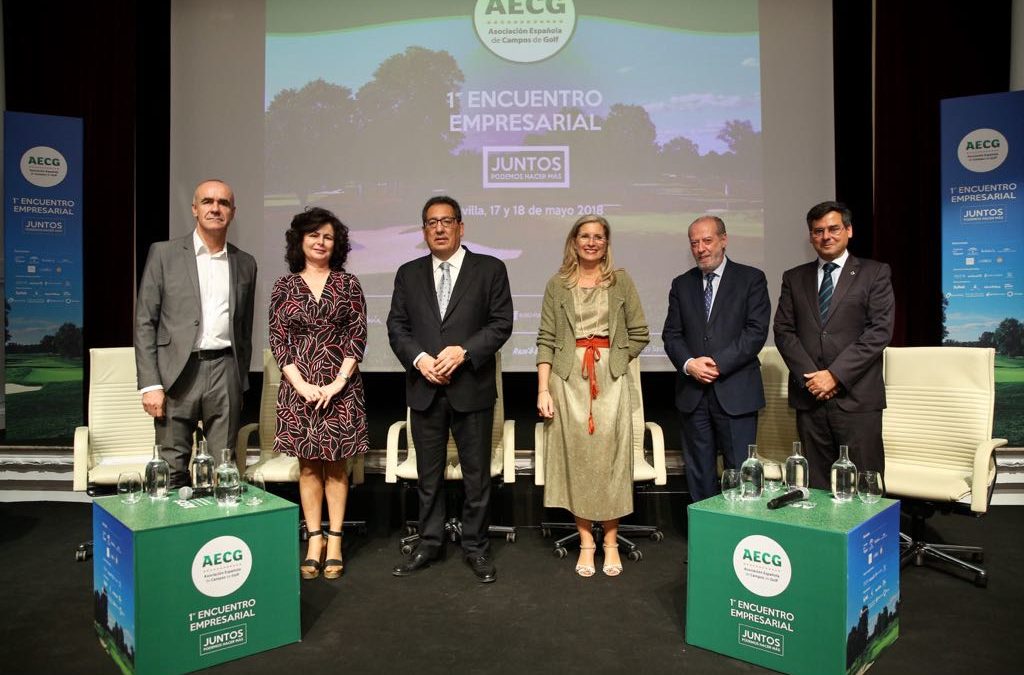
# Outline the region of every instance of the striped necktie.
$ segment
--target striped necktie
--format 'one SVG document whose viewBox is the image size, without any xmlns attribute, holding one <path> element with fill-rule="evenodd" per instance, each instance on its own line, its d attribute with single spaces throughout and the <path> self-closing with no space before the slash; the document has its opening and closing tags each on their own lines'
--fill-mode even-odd
<svg viewBox="0 0 1024 675">
<path fill-rule="evenodd" d="M 839 266 L 832 262 L 826 262 L 822 267 L 822 280 L 819 288 L 818 297 L 819 314 L 822 322 L 825 321 L 828 315 L 830 304 L 834 291 L 834 287 L 832 277 L 832 272 Z"/>
<path fill-rule="evenodd" d="M 704 291 L 704 299 L 705 317 L 707 321 L 709 319 L 712 306 L 713 294 L 713 280 L 716 275 L 715 271 L 705 274 L 705 279 L 706 285 Z"/>
</svg>

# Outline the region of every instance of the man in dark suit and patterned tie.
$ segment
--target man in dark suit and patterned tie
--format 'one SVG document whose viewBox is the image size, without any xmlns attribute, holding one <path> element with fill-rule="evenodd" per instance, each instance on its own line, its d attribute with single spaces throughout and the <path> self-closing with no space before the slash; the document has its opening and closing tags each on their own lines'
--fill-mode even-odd
<svg viewBox="0 0 1024 675">
<path fill-rule="evenodd" d="M 428 199 L 422 210 L 423 234 L 431 254 L 406 263 L 397 270 L 387 327 L 392 350 L 406 370 L 406 396 L 410 412 L 412 436 L 417 452 L 420 546 L 392 571 L 395 576 L 407 576 L 428 566 L 443 553 L 444 471 L 449 430 L 457 446 L 465 491 L 462 515 L 462 546 L 466 561 L 480 582 L 493 582 L 497 576 L 488 541 L 491 436 L 493 408 L 497 395 L 495 355 L 511 335 L 513 308 L 506 268 L 498 258 L 470 252 L 461 245 L 464 229 L 460 205 L 451 197 L 441 196 Z"/>
<path fill-rule="evenodd" d="M 852 214 L 844 204 L 828 200 L 811 208 L 806 217 L 811 244 L 818 254 L 818 259 L 784 272 L 781 294 L 774 321 L 775 342 L 790 371 L 788 387 L 790 405 L 796 409 L 798 432 L 808 460 L 811 487 L 826 489 L 830 488 L 830 470 L 838 455 L 838 445 L 849 445 L 850 458 L 860 470 L 885 471 L 882 437 L 882 411 L 886 405 L 882 363 L 883 352 L 893 336 L 894 298 L 889 265 L 872 260 L 857 258 L 847 251 L 848 240 L 853 237 Z"/>
<path fill-rule="evenodd" d="M 191 206 L 196 228 L 189 235 L 151 246 L 139 288 L 135 320 L 135 351 L 138 383 L 144 409 L 154 418 L 156 439 L 170 468 L 171 487 L 189 484 L 188 464 L 192 450 L 194 434 L 200 419 L 211 451 L 233 446 L 239 425 L 243 391 L 247 390 L 257 266 L 254 257 L 227 242 L 227 232 L 235 214 L 234 194 L 229 185 L 219 180 L 208 180 L 197 185 Z"/>
<path fill-rule="evenodd" d="M 756 442 L 757 413 L 765 404 L 758 354 L 766 341 L 771 311 L 765 276 L 761 270 L 737 263 L 725 256 L 728 238 L 724 222 L 716 216 L 701 216 L 690 225 L 688 232 L 691 251 L 697 266 L 674 279 L 669 296 L 669 307 L 662 335 L 666 351 L 677 371 L 675 403 L 681 414 L 681 430 L 688 487 L 693 502 L 718 494 L 720 490 L 717 478 L 717 450 L 722 449 L 724 466 L 737 469 L 746 458 L 748 445 Z"/>
</svg>

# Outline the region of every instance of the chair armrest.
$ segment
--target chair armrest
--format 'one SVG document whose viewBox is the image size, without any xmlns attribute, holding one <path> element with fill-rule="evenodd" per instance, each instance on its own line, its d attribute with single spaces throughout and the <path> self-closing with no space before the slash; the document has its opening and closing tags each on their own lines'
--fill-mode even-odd
<svg viewBox="0 0 1024 675">
<path fill-rule="evenodd" d="M 652 446 L 652 452 L 656 474 L 655 481 L 655 485 L 662 486 L 667 484 L 667 474 L 663 431 L 659 424 L 652 422 L 645 422 L 645 430 L 650 433 Z"/>
<path fill-rule="evenodd" d="M 406 422 L 404 420 L 393 423 L 389 428 L 387 437 L 385 471 L 385 483 L 397 483 L 397 477 L 396 472 L 398 464 L 398 458 L 399 444 L 402 432 L 405 428 Z"/>
<path fill-rule="evenodd" d="M 73 491 L 85 491 L 88 486 L 89 454 L 89 432 L 87 426 L 80 426 L 76 428 L 74 436 L 73 467 Z"/>
<path fill-rule="evenodd" d="M 249 452 L 249 440 L 253 434 L 259 432 L 259 423 L 253 422 L 239 429 L 239 434 L 234 439 L 234 456 L 239 457 L 245 457 Z"/>
<path fill-rule="evenodd" d="M 540 422 L 535 424 L 535 450 L 534 473 L 534 484 L 541 487 L 545 484 L 544 471 L 544 423 Z"/>
<path fill-rule="evenodd" d="M 992 456 L 995 449 L 1007 445 L 1008 441 L 1004 439 L 986 439 L 978 444 L 975 452 L 972 479 L 971 511 L 975 513 L 986 513 L 988 506 L 989 487 L 988 483 L 989 467 L 992 461 Z"/>
<path fill-rule="evenodd" d="M 509 484 L 515 482 L 515 424 L 513 420 L 505 420 L 503 427 L 503 482 Z"/>
</svg>

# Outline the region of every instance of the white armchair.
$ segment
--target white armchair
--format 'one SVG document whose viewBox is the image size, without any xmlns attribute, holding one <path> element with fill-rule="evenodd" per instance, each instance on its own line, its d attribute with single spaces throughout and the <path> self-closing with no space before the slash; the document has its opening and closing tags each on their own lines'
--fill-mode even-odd
<svg viewBox="0 0 1024 675">
<path fill-rule="evenodd" d="M 73 490 L 93 493 L 98 486 L 116 486 L 119 474 L 126 471 L 138 471 L 141 476 L 150 457 L 155 437 L 153 420 L 143 409 L 137 385 L 134 351 L 132 347 L 117 348 L 95 348 L 89 350 L 90 368 L 88 403 L 88 425 L 76 428 L 74 439 L 74 461 Z"/>
<path fill-rule="evenodd" d="M 889 496 L 900 498 L 911 519 L 911 533 L 901 535 L 901 561 L 922 565 L 927 558 L 950 563 L 973 573 L 976 586 L 987 586 L 987 572 L 981 567 L 961 558 L 968 557 L 980 564 L 984 552 L 978 547 L 930 543 L 923 541 L 925 519 L 937 511 L 979 516 L 987 512 L 996 478 L 995 448 L 1005 445 L 1007 440 L 991 438 L 994 406 L 994 351 L 990 348 L 924 347 L 920 348 L 888 348 L 885 355 L 885 372 L 887 407 L 883 415 L 883 436 L 886 458 L 885 487 Z"/>
</svg>

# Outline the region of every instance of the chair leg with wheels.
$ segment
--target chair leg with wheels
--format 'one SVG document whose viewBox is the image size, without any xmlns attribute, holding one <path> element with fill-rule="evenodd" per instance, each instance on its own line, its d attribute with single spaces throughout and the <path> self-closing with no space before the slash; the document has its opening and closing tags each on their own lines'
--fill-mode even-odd
<svg viewBox="0 0 1024 675">
<path fill-rule="evenodd" d="M 923 566 L 928 558 L 943 562 L 973 574 L 973 583 L 979 587 L 987 587 L 988 579 L 987 571 L 979 565 L 984 559 L 984 551 L 982 547 L 934 543 L 924 541 L 926 519 L 934 514 L 936 509 L 928 504 L 904 504 L 905 513 L 911 518 L 910 534 L 900 533 L 900 546 L 901 550 L 900 561 L 902 566 L 912 562 L 916 566 Z"/>
</svg>

